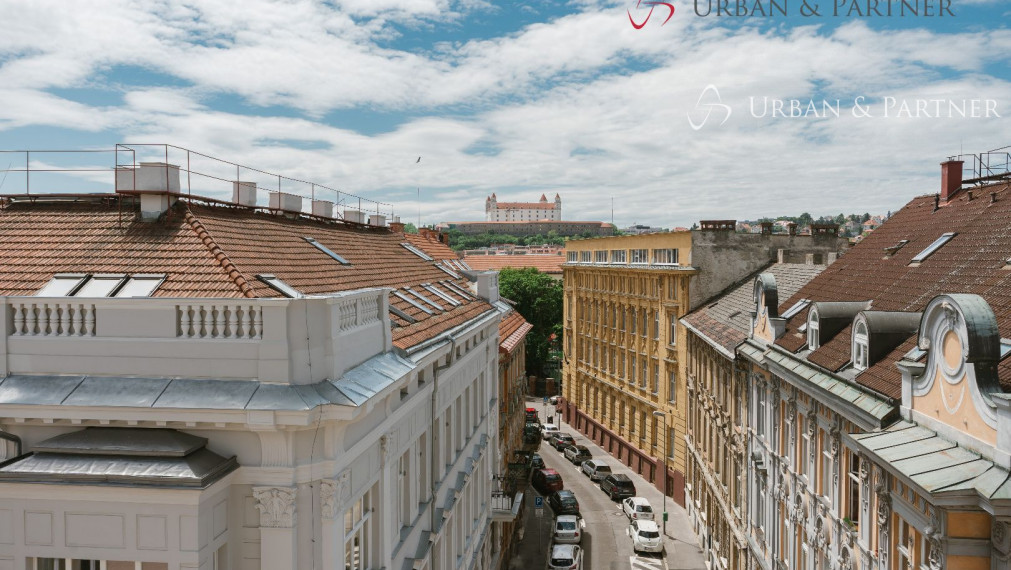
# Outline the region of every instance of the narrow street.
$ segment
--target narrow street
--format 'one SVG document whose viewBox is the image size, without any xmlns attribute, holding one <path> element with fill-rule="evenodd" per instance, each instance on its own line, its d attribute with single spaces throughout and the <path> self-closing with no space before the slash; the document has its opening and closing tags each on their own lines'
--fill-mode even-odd
<svg viewBox="0 0 1011 570">
<path fill-rule="evenodd" d="M 571 462 L 544 441 L 538 452 L 544 460 L 546 467 L 554 469 L 562 476 L 565 488 L 575 493 L 583 517 L 584 531 L 581 546 L 584 550 L 583 569 L 590 570 L 692 570 L 705 568 L 703 556 L 683 510 L 671 498 L 667 499 L 668 519 L 666 541 L 666 556 L 633 553 L 631 540 L 626 532 L 630 522 L 621 510 L 620 502 L 613 502 Z M 529 487 L 525 497 L 525 528 L 518 555 L 509 565 L 509 569 L 538 570 L 545 567 L 551 540 L 553 515 L 545 500 L 544 508 L 536 509 L 535 502 L 539 494 Z M 638 495 L 647 498 L 655 511 L 658 526 L 663 527 L 661 493 L 654 486 L 607 454 L 598 446 L 567 424 L 560 422 L 560 431 L 573 435 L 577 444 L 586 446 L 595 459 L 603 459 L 611 465 L 613 472 L 626 474 L 633 480 Z M 532 400 L 527 404 L 538 409 L 542 421 L 555 418 L 544 413 L 554 411 L 553 406 L 544 406 L 540 400 Z"/>
</svg>

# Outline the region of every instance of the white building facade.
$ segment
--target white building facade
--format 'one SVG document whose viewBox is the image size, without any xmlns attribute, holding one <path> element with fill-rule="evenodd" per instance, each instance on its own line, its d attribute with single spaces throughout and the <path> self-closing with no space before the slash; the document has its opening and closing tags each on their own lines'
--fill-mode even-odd
<svg viewBox="0 0 1011 570">
<path fill-rule="evenodd" d="M 486 198 L 486 221 L 493 222 L 522 222 L 545 221 L 561 221 L 561 197 L 556 193 L 553 201 L 549 202 L 543 193 L 538 202 L 499 202 L 495 193 Z"/>
<path fill-rule="evenodd" d="M 497 284 L 494 274 L 479 275 L 476 284 L 455 278 L 396 243 L 396 236 L 382 228 L 360 230 L 326 222 L 272 217 L 257 212 L 195 207 L 178 201 L 152 223 L 120 203 L 127 238 L 136 248 L 127 260 L 161 274 L 159 284 L 143 298 L 116 297 L 145 276 L 129 275 L 104 296 L 78 296 L 107 277 L 94 268 L 107 252 L 66 259 L 66 245 L 35 244 L 39 256 L 60 259 L 37 277 L 8 257 L 3 283 L 16 275 L 58 291 L 75 263 L 81 280 L 58 296 L 25 295 L 12 284 L 0 296 L 0 379 L 0 569 L 149 570 L 210 569 L 487 569 L 496 563 L 490 523 L 497 452 L 498 337 Z M 151 248 L 185 249 L 190 229 L 211 255 L 193 262 L 219 264 L 226 283 L 247 283 L 241 294 L 202 295 L 191 274 L 177 276 Z M 107 205 L 15 204 L 0 214 L 0 232 L 13 241 L 12 230 L 68 216 L 98 228 L 111 219 Z M 414 271 L 424 284 L 395 283 L 373 271 L 373 287 L 347 287 L 334 280 L 366 269 L 368 258 L 396 254 L 397 280 Z M 319 257 L 307 234 L 349 263 L 315 282 L 285 271 L 305 260 L 313 272 L 328 271 L 325 256 Z M 278 252 L 289 246 L 270 274 L 252 260 L 269 258 L 269 250 L 258 251 L 253 234 L 262 235 Z M 244 253 L 226 240 L 229 223 L 255 230 L 237 238 L 251 248 Z M 289 299 L 261 287 L 273 280 L 296 293 Z"/>
</svg>

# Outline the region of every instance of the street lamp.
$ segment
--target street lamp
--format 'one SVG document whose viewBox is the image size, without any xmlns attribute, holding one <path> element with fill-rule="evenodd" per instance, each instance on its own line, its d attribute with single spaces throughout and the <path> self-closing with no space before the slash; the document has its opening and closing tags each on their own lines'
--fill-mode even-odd
<svg viewBox="0 0 1011 570">
<path fill-rule="evenodd" d="M 662 453 L 664 454 L 663 469 L 662 507 L 663 515 L 663 532 L 666 536 L 666 524 L 668 516 L 666 505 L 667 471 L 666 456 L 667 450 L 665 449 Z M 666 420 L 666 413 L 659 411 L 653 411 L 652 413 L 655 418 L 663 418 L 664 428 L 664 436 L 663 440 L 666 448 L 670 445 L 669 438 L 669 433 Z"/>
</svg>

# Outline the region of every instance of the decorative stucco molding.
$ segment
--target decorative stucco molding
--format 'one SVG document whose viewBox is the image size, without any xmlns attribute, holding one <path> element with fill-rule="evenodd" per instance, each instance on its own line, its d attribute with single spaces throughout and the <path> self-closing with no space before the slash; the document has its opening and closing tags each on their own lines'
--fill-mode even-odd
<svg viewBox="0 0 1011 570">
<path fill-rule="evenodd" d="M 337 510 L 337 488 L 335 480 L 322 480 L 320 483 L 320 490 L 321 512 L 322 518 L 327 520 L 335 518 Z"/>
<path fill-rule="evenodd" d="M 260 512 L 260 526 L 270 528 L 293 528 L 296 505 L 297 488 L 261 487 L 253 487 L 253 493 L 257 508 Z"/>
</svg>

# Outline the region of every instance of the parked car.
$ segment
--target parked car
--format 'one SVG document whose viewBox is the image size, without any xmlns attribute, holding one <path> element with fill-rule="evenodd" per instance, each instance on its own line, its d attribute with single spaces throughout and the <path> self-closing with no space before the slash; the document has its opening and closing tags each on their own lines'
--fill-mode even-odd
<svg viewBox="0 0 1011 570">
<path fill-rule="evenodd" d="M 539 454 L 535 453 L 531 455 L 530 464 L 530 468 L 536 470 L 546 468 L 542 457 Z"/>
<path fill-rule="evenodd" d="M 632 540 L 633 552 L 637 553 L 641 552 L 658 553 L 662 553 L 664 549 L 663 541 L 660 532 L 659 528 L 655 522 L 651 520 L 638 520 L 632 522 L 628 529 L 628 534 Z"/>
<path fill-rule="evenodd" d="M 524 443 L 529 444 L 538 444 L 542 441 L 541 428 L 539 424 L 533 423 L 527 423 L 524 428 L 524 436 L 523 434 Z"/>
<path fill-rule="evenodd" d="M 565 489 L 554 492 L 549 496 L 547 501 L 549 506 L 556 515 L 560 515 L 564 514 L 580 516 L 579 504 L 573 492 Z"/>
<path fill-rule="evenodd" d="M 581 468 L 584 473 L 593 481 L 598 481 L 611 474 L 611 468 L 607 463 L 601 460 L 587 460 L 582 463 Z"/>
<path fill-rule="evenodd" d="M 592 459 L 592 455 L 587 447 L 579 445 L 570 445 L 564 449 L 564 455 L 569 461 L 575 465 L 579 465 L 584 461 Z"/>
<path fill-rule="evenodd" d="M 621 474 L 613 474 L 613 473 L 600 480 L 600 489 L 604 492 L 613 500 L 636 496 L 636 490 L 632 481 L 627 475 Z"/>
<path fill-rule="evenodd" d="M 525 409 L 525 413 L 526 421 L 529 422 L 538 423 L 539 421 L 538 412 L 537 414 L 536 408 L 529 407 Z"/>
<path fill-rule="evenodd" d="M 557 405 L 559 397 L 557 396 L 553 396 L 549 398 L 549 401 L 550 405 Z"/>
<path fill-rule="evenodd" d="M 556 450 L 561 451 L 569 446 L 575 445 L 575 440 L 571 434 L 558 432 L 552 436 L 549 442 Z"/>
<path fill-rule="evenodd" d="M 654 513 L 647 499 L 640 497 L 631 497 L 623 500 L 622 505 L 623 511 L 630 520 L 654 520 Z"/>
<path fill-rule="evenodd" d="M 553 539 L 556 544 L 579 544 L 582 534 L 579 519 L 576 515 L 559 515 L 555 520 L 555 524 L 553 534 Z"/>
<path fill-rule="evenodd" d="M 547 570 L 580 570 L 582 567 L 582 559 L 583 555 L 582 550 L 579 545 L 569 544 L 555 545 L 552 547 L 547 566 Z"/>
<path fill-rule="evenodd" d="M 531 481 L 532 486 L 543 495 L 547 495 L 555 491 L 563 490 L 564 486 L 561 476 L 554 469 L 537 469 L 533 474 Z"/>
<path fill-rule="evenodd" d="M 542 425 L 541 429 L 542 439 L 547 440 L 555 433 L 559 431 L 557 426 L 551 423 L 547 423 Z"/>
</svg>

